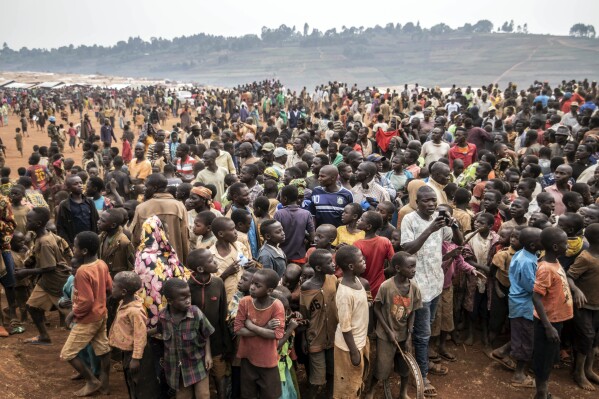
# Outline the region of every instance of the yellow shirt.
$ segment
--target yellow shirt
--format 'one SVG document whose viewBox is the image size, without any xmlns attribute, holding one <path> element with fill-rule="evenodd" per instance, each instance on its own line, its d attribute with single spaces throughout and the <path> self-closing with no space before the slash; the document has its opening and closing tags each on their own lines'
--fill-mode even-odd
<svg viewBox="0 0 599 399">
<path fill-rule="evenodd" d="M 353 234 L 348 231 L 347 226 L 339 226 L 337 229 L 337 237 L 332 244 L 333 246 L 337 246 L 342 243 L 349 244 L 347 245 L 352 245 L 358 240 L 365 238 L 365 231 L 360 231 L 357 233 Z"/>
<path fill-rule="evenodd" d="M 135 158 L 130 161 L 129 168 L 129 172 L 132 179 L 140 179 L 145 180 L 152 172 L 152 166 L 150 162 L 146 159 L 144 159 L 138 163 L 137 159 Z"/>
</svg>

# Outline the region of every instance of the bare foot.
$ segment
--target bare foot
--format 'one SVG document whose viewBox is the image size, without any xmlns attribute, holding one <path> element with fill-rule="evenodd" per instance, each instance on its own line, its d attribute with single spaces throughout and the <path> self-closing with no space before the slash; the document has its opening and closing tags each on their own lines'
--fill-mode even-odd
<svg viewBox="0 0 599 399">
<path fill-rule="evenodd" d="M 464 342 L 465 345 L 472 346 L 474 342 L 474 338 L 473 335 L 468 335 L 465 341 Z"/>
<path fill-rule="evenodd" d="M 99 380 L 95 379 L 90 382 L 87 382 L 85 386 L 79 390 L 74 393 L 75 396 L 80 397 L 90 396 L 101 388 L 101 384 Z"/>
<path fill-rule="evenodd" d="M 592 371 L 589 371 L 585 373 L 586 377 L 590 382 L 595 384 L 599 384 L 599 376 Z"/>
<path fill-rule="evenodd" d="M 78 380 L 82 380 L 84 377 L 80 374 L 79 373 L 72 375 L 70 378 L 70 380 L 74 380 L 72 381 Z"/>
<path fill-rule="evenodd" d="M 575 373 L 573 376 L 575 381 L 580 388 L 587 391 L 595 391 L 595 387 L 591 384 L 584 374 L 585 373 Z"/>
</svg>

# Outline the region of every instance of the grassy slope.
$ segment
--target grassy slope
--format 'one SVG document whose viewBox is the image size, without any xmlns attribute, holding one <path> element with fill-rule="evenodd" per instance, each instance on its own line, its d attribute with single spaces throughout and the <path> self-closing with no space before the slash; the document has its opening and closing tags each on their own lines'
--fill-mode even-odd
<svg viewBox="0 0 599 399">
<path fill-rule="evenodd" d="M 521 84 L 527 84 L 536 79 L 554 82 L 563 79 L 595 78 L 599 65 L 599 40 L 590 40 L 538 35 L 509 35 L 493 34 L 472 36 L 456 33 L 443 37 L 431 37 L 418 40 L 405 35 L 398 38 L 382 35 L 364 44 L 349 44 L 314 47 L 301 47 L 297 46 L 254 49 L 238 52 L 201 53 L 192 47 L 184 51 L 164 50 L 148 55 L 122 54 L 107 58 L 67 60 L 60 66 L 36 62 L 13 65 L 0 61 L 0 68 L 7 70 L 33 70 L 59 72 L 114 74 L 139 77 L 159 77 L 192 81 L 200 83 L 227 86 L 268 77 L 278 77 L 289 87 L 311 86 L 331 80 L 338 80 L 361 85 L 393 86 L 408 82 L 417 82 L 423 85 L 437 84 L 443 86 L 471 84 L 477 86 L 497 81 L 501 84 L 511 81 Z M 194 67 L 185 69 L 172 66 L 194 60 Z M 218 63 L 221 55 L 228 55 L 228 61 Z"/>
</svg>

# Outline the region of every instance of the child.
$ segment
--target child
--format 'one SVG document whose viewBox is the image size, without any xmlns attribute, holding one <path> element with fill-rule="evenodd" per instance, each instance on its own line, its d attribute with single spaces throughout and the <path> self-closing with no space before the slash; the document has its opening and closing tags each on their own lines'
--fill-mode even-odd
<svg viewBox="0 0 599 399">
<path fill-rule="evenodd" d="M 540 237 L 545 253 L 544 257 L 539 261 L 533 290 L 534 316 L 534 336 L 533 369 L 535 374 L 536 390 L 536 399 L 545 399 L 551 397 L 548 391 L 548 381 L 552 369 L 560 350 L 560 335 L 564 322 L 573 318 L 573 301 L 572 296 L 565 272 L 557 258 L 566 253 L 568 237 L 565 232 L 558 228 L 551 227 L 542 231 Z"/>
<path fill-rule="evenodd" d="M 376 329 L 377 341 L 377 353 L 375 369 L 370 391 L 365 398 L 372 398 L 374 394 L 374 389 L 378 381 L 382 381 L 385 385 L 389 384 L 389 378 L 394 366 L 400 375 L 401 385 L 399 399 L 407 399 L 409 369 L 403 357 L 398 353 L 397 344 L 401 345 L 402 350 L 409 352 L 411 345 L 411 333 L 414 322 L 414 311 L 422 306 L 422 302 L 419 288 L 413 279 L 415 274 L 416 264 L 416 258 L 406 252 L 398 252 L 392 257 L 391 264 L 396 272 L 394 277 L 385 281 L 380 288 L 374 301 L 374 312 L 378 322 Z"/>
<path fill-rule="evenodd" d="M 260 227 L 262 223 L 267 220 L 273 218 L 269 215 L 270 203 L 267 197 L 263 196 L 259 196 L 254 200 L 253 209 L 258 231 L 260 231 Z"/>
<path fill-rule="evenodd" d="M 469 233 L 472 229 L 472 219 L 474 218 L 474 214 L 470 208 L 469 204 L 471 197 L 471 192 L 464 188 L 458 188 L 455 194 L 454 199 L 454 209 L 453 216 L 458 223 L 463 234 Z"/>
<path fill-rule="evenodd" d="M 211 227 L 212 223 L 216 217 L 216 214 L 211 211 L 203 211 L 198 213 L 194 219 L 193 234 L 197 236 L 196 249 L 207 249 L 213 246 L 216 242 L 216 238 L 212 231 Z"/>
<path fill-rule="evenodd" d="M 574 309 L 575 338 L 573 344 L 576 353 L 574 375 L 574 380 L 582 389 L 591 391 L 596 390 L 591 383 L 599 384 L 599 376 L 593 372 L 594 354 L 594 345 L 597 341 L 597 325 L 593 324 L 593 320 L 599 320 L 599 297 L 596 284 L 599 280 L 599 224 L 594 223 L 585 228 L 585 237 L 589 244 L 589 248 L 581 253 L 570 267 L 567 273 L 573 294 L 581 291 L 587 301 L 581 304 L 577 300 L 577 305 Z"/>
<path fill-rule="evenodd" d="M 112 289 L 112 282 L 107 265 L 97 257 L 100 242 L 97 233 L 87 231 L 77 234 L 74 240 L 73 257 L 81 259 L 83 263 L 77 270 L 73 285 L 72 312 L 65 318 L 68 326 L 73 319 L 76 323 L 62 349 L 60 358 L 69 362 L 78 373 L 85 379 L 86 383 L 84 387 L 75 393 L 76 396 L 88 396 L 98 391 L 108 395 L 109 389 L 108 383 L 110 367 L 110 348 L 106 331 L 107 312 L 106 299 L 110 294 Z M 100 360 L 100 376 L 99 380 L 95 377 L 90 368 L 76 355 L 90 343 L 92 346 L 95 354 Z"/>
<path fill-rule="evenodd" d="M 485 212 L 477 215 L 474 224 L 475 231 L 471 236 L 466 238 L 474 256 L 465 259 L 471 264 L 485 273 L 485 277 L 489 274 L 491 261 L 495 253 L 495 247 L 499 240 L 499 236 L 492 230 L 494 219 L 493 215 Z M 473 333 L 474 331 L 474 323 L 480 316 L 482 331 L 482 341 L 486 346 L 488 342 L 488 319 L 489 317 L 487 304 L 488 302 L 488 294 L 485 287 L 486 278 L 477 277 L 468 278 L 468 295 L 472 301 L 467 301 L 470 305 L 465 304 L 464 306 L 470 317 L 467 320 L 468 328 L 468 332 L 465 344 L 472 345 L 474 341 Z"/>
<path fill-rule="evenodd" d="M 377 231 L 377 235 L 391 239 L 391 235 L 395 227 L 390 223 L 396 210 L 396 209 L 393 203 L 389 201 L 384 201 L 379 203 L 376 210 L 381 216 L 383 220 L 383 226 Z"/>
<path fill-rule="evenodd" d="M 577 192 L 573 191 L 569 191 L 565 193 L 564 192 L 562 200 L 567 212 L 572 213 L 576 213 L 583 205 L 583 198 L 581 194 Z"/>
<path fill-rule="evenodd" d="M 9 194 L 14 219 L 16 224 L 15 231 L 21 232 L 23 234 L 27 234 L 27 213 L 31 210 L 31 206 L 23 205 L 23 199 L 25 195 L 25 188 L 21 185 L 18 184 L 11 187 Z"/>
<path fill-rule="evenodd" d="M 263 269 L 257 271 L 253 276 L 250 288 L 250 297 L 243 297 L 240 302 L 234 325 L 234 331 L 240 338 L 237 357 L 241 359 L 241 380 L 244 384 L 244 397 L 270 399 L 280 398 L 282 392 L 278 366 L 279 357 L 277 348 L 278 342 L 284 336 L 285 326 L 285 313 L 283 304 L 269 295 L 278 286 L 279 276 L 275 271 L 270 269 Z"/>
<path fill-rule="evenodd" d="M 15 138 L 17 150 L 20 152 L 21 156 L 22 158 L 23 156 L 23 135 L 21 132 L 21 128 L 18 128 L 17 126 L 16 131 Z"/>
<path fill-rule="evenodd" d="M 511 204 L 509 209 L 511 217 L 510 221 L 503 222 L 501 229 L 512 228 L 518 226 L 528 226 L 528 221 L 526 215 L 528 212 L 529 202 L 526 198 L 522 197 L 517 197 Z"/>
<path fill-rule="evenodd" d="M 300 311 L 305 319 L 310 321 L 304 336 L 303 351 L 309 354 L 310 371 L 309 375 L 310 391 L 309 398 L 319 394 L 331 397 L 334 371 L 333 365 L 335 332 L 337 326 L 337 310 L 335 301 L 337 286 L 337 280 L 334 275 L 335 267 L 332 254 L 324 249 L 316 249 L 310 256 L 310 265 L 314 270 L 314 276 L 301 285 L 300 298 Z M 327 384 L 326 393 L 320 390 Z"/>
<path fill-rule="evenodd" d="M 214 275 L 218 270 L 213 254 L 208 249 L 196 249 L 189 253 L 187 267 L 193 272 L 188 282 L 191 294 L 191 303 L 202 311 L 214 329 L 210 343 L 213 366 L 210 373 L 215 379 L 219 399 L 225 399 L 231 371 L 229 362 L 225 359 L 229 358 L 233 350 L 231 338 L 226 324 L 227 310 L 226 294 L 223 281 Z"/>
<path fill-rule="evenodd" d="M 314 223 L 313 218 L 310 212 L 297 206 L 298 196 L 298 187 L 289 185 L 282 188 L 280 194 L 283 207 L 274 213 L 274 219 L 281 223 L 286 234 L 286 241 L 280 246 L 288 256 L 289 261 L 294 263 L 303 264 L 307 263 L 306 256 L 305 235 L 299 232 L 306 232 L 311 242 L 314 235 Z"/>
<path fill-rule="evenodd" d="M 285 233 L 280 222 L 270 219 L 262 223 L 261 230 L 260 231 L 265 240 L 264 244 L 260 250 L 258 257 L 258 262 L 261 263 L 264 268 L 275 270 L 280 278 L 284 274 L 287 263 L 287 259 L 285 254 L 278 245 L 282 244 L 285 240 Z"/>
<path fill-rule="evenodd" d="M 477 181 L 472 190 L 473 194 L 471 200 L 470 205 L 475 214 L 481 210 L 481 204 L 483 201 L 483 197 L 488 179 L 489 173 L 493 170 L 490 164 L 486 162 L 481 162 L 476 166 L 475 173 L 475 181 Z"/>
<path fill-rule="evenodd" d="M 576 258 L 584 249 L 588 248 L 588 244 L 583 239 L 584 219 L 581 215 L 574 213 L 565 213 L 559 217 L 557 226 L 566 233 L 568 237 L 567 244 L 567 249 L 564 254 L 559 255 L 558 260 L 562 267 L 567 272 L 569 268 L 574 262 Z"/>
<path fill-rule="evenodd" d="M 177 391 L 176 398 L 209 398 L 210 394 L 208 373 L 212 366 L 212 360 L 210 338 L 214 331 L 213 327 L 200 309 L 191 304 L 191 295 L 188 283 L 181 279 L 171 278 L 164 283 L 163 294 L 169 303 L 160 313 L 159 318 L 158 331 L 164 338 L 164 369 L 169 387 Z"/>
<path fill-rule="evenodd" d="M 40 277 L 27 302 L 27 306 L 32 319 L 40 335 L 23 341 L 28 344 L 39 345 L 49 345 L 51 341 L 44 322 L 44 312 L 49 311 L 54 307 L 58 308 L 58 301 L 62 294 L 62 289 L 70 274 L 69 264 L 72 253 L 66 241 L 54 234 L 47 231 L 46 226 L 50 218 L 50 213 L 47 208 L 35 207 L 27 215 L 27 230 L 35 233 L 35 239 L 31 257 L 35 264 L 35 268 L 27 268 L 15 271 L 15 278 L 18 280 L 31 275 Z"/>
<path fill-rule="evenodd" d="M 503 220 L 501 213 L 499 209 L 501 203 L 502 195 L 499 191 L 492 189 L 485 191 L 481 204 L 485 212 L 490 214 L 495 218 L 492 225 L 492 229 L 496 234 L 502 226 Z"/>
<path fill-rule="evenodd" d="M 509 240 L 509 246 L 500 250 L 494 255 L 491 263 L 489 275 L 491 279 L 490 292 L 491 297 L 489 329 L 489 343 L 492 345 L 504 326 L 504 322 L 509 314 L 508 297 L 510 285 L 509 276 L 509 269 L 511 260 L 514 254 L 522 248 L 519 239 L 520 233 L 525 226 L 517 226 L 513 229 L 502 227 L 501 233 L 508 234 Z"/>
<path fill-rule="evenodd" d="M 301 288 L 300 280 L 302 272 L 302 268 L 300 265 L 293 263 L 289 263 L 287 266 L 285 271 L 281 280 L 281 286 L 285 287 L 289 290 L 291 294 L 290 303 L 290 308 L 294 311 L 298 311 L 299 309 L 300 294 Z"/>
<path fill-rule="evenodd" d="M 25 269 L 25 260 L 30 256 L 30 251 L 25 242 L 25 237 L 23 233 L 15 229 L 10 243 L 11 247 L 11 254 L 13 259 L 15 270 Z M 20 309 L 20 321 L 23 322 L 27 321 L 27 310 L 26 303 L 31 291 L 32 280 L 27 277 L 16 282 L 14 290 L 15 293 L 16 307 Z"/>
<path fill-rule="evenodd" d="M 367 335 L 369 319 L 369 312 L 367 295 L 364 287 L 357 276 L 364 272 L 366 263 L 360 250 L 353 246 L 344 246 L 337 251 L 336 262 L 343 271 L 343 276 L 337 290 L 336 301 L 339 324 L 336 329 L 334 355 L 334 387 L 333 398 L 360 398 L 364 377 L 366 370 L 365 364 L 369 358 L 369 344 Z"/>
<path fill-rule="evenodd" d="M 247 251 L 251 254 L 251 246 L 249 240 L 248 234 L 250 230 L 252 223 L 252 216 L 247 210 L 243 209 L 236 209 L 231 212 L 230 216 L 231 220 L 235 223 L 235 228 L 237 231 L 237 241 L 246 247 Z"/>
<path fill-rule="evenodd" d="M 123 223 L 123 215 L 119 209 L 108 209 L 99 217 L 98 226 L 100 245 L 98 255 L 108 266 L 110 274 L 113 279 L 119 272 L 133 270 L 135 259 L 135 250 L 129 238 L 125 235 L 121 226 Z"/>
<path fill-rule="evenodd" d="M 352 203 L 345 206 L 341 218 L 343 224 L 337 228 L 337 236 L 331 245 L 337 247 L 341 244 L 353 245 L 356 241 L 365 238 L 365 232 L 356 227 L 358 221 L 362 215 L 363 210 L 360 204 L 356 203 Z"/>
<path fill-rule="evenodd" d="M 153 377 L 155 373 L 152 355 L 147 344 L 146 315 L 141 299 L 134 294 L 142 287 L 141 278 L 133 271 L 123 271 L 116 274 L 113 280 L 113 284 L 111 298 L 119 304 L 115 319 L 109 334 L 109 345 L 122 351 L 122 362 L 124 375 L 130 399 L 152 399 L 157 398 L 158 388 L 157 379 Z"/>
<path fill-rule="evenodd" d="M 536 252 L 543 248 L 540 240 L 541 230 L 537 228 L 527 227 L 520 232 L 519 240 L 522 248 L 513 255 L 509 269 L 509 280 L 510 284 L 508 300 L 510 324 L 511 341 L 505 345 L 493 351 L 491 357 L 501 364 L 514 371 L 511 381 L 511 385 L 517 387 L 534 388 L 535 384 L 534 380 L 525 373 L 527 365 L 532 358 L 534 329 L 533 324 L 533 306 L 532 301 L 533 289 L 537 267 L 537 259 Z"/>
<path fill-rule="evenodd" d="M 366 268 L 363 275 L 370 285 L 373 297 L 375 297 L 381 284 L 385 279 L 384 273 L 385 261 L 391 259 L 395 252 L 389 239 L 385 237 L 376 236 L 376 232 L 382 227 L 383 220 L 380 214 L 375 211 L 366 211 L 360 218 L 357 224 L 357 228 L 365 231 L 365 238 L 355 242 L 353 245 L 361 250 L 366 262 Z"/>
<path fill-rule="evenodd" d="M 554 214 L 555 208 L 555 199 L 550 193 L 544 192 L 539 193 L 536 198 L 537 199 L 537 203 L 539 207 L 539 211 L 547 216 L 552 224 L 556 224 L 556 218 Z"/>
<path fill-rule="evenodd" d="M 391 235 L 391 239 L 390 240 L 392 244 L 393 248 L 395 252 L 399 252 L 401 249 L 401 230 L 397 229 L 394 229 Z"/>
<path fill-rule="evenodd" d="M 215 274 L 224 281 L 227 298 L 227 302 L 230 302 L 237 290 L 237 286 L 241 276 L 243 273 L 240 267 L 240 255 L 243 255 L 248 260 L 251 256 L 247 248 L 237 241 L 237 232 L 235 228 L 235 224 L 231 219 L 224 217 L 217 217 L 212 223 L 212 230 L 217 240 L 215 244 L 209 249 L 214 256 L 218 266 L 218 272 Z M 244 267 L 250 267 L 247 263 Z"/>
</svg>

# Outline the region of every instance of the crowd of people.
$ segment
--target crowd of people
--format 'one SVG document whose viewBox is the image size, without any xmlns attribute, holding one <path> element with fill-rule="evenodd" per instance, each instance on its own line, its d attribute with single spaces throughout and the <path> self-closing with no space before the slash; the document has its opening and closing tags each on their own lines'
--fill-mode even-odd
<svg viewBox="0 0 599 399">
<path fill-rule="evenodd" d="M 533 391 L 537 399 L 549 398 L 548 381 L 554 367 L 572 367 L 573 380 L 582 390 L 595 390 L 599 379 L 593 368 L 599 342 L 599 121 L 597 85 L 588 81 L 537 82 L 522 90 L 514 84 L 442 89 L 406 85 L 401 91 L 333 82 L 296 93 L 269 79 L 228 90 L 192 88 L 184 99 L 174 90 L 156 86 L 119 90 L 74 87 L 57 90 L 2 92 L 2 124 L 16 116 L 15 140 L 22 157 L 25 136 L 48 133 L 49 146 L 37 146 L 15 176 L 0 157 L 0 237 L 3 248 L 0 277 L 8 301 L 0 336 L 22 333 L 29 318 L 38 332 L 27 345 L 51 345 L 46 318 L 57 310 L 61 325 L 71 330 L 59 356 L 69 362 L 85 385 L 74 393 L 78 396 L 109 392 L 111 361 L 123 370 L 130 398 L 209 398 L 211 390 L 219 398 L 296 398 L 303 397 L 373 398 L 380 382 L 388 395 L 392 373 L 400 374 L 400 398 L 407 398 L 410 370 L 401 352 L 414 353 L 428 398 L 439 395 L 427 376 L 448 374 L 458 355 L 447 344 L 481 342 L 489 359 L 512 371 L 512 386 Z M 68 157 L 70 152 L 83 148 L 83 159 Z M 297 377 L 301 366 L 306 380 Z"/>
</svg>

